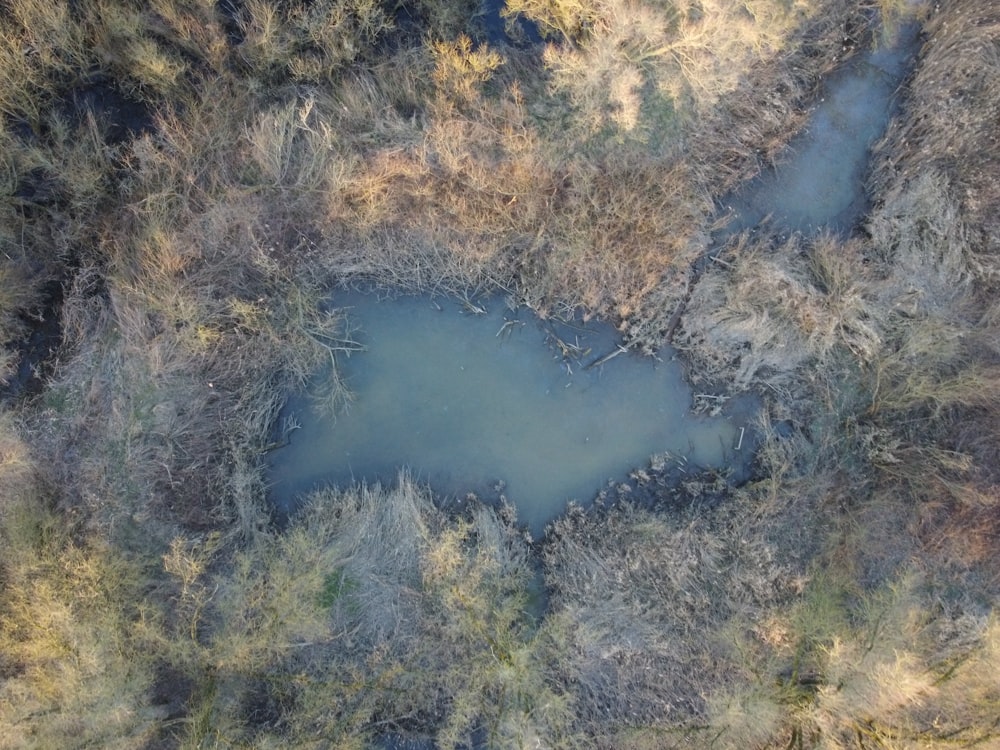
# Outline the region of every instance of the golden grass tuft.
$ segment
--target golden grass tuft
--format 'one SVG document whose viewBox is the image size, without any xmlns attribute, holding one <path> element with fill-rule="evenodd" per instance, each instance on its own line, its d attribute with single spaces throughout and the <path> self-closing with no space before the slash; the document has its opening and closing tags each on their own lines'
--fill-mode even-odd
<svg viewBox="0 0 1000 750">
<path fill-rule="evenodd" d="M 846 352 L 860 363 L 869 362 L 883 347 L 885 321 L 862 261 L 862 244 L 855 240 L 842 242 L 827 235 L 808 241 L 798 235 L 784 241 L 744 233 L 732 239 L 717 260 L 698 281 L 683 315 L 675 343 L 693 359 L 699 376 L 723 379 L 733 391 L 747 388 L 755 382 L 788 383 L 806 363 L 828 364 L 840 352 Z"/>
<path fill-rule="evenodd" d="M 0 726 L 0 744 L 13 748 L 72 746 L 91 744 L 127 747 L 149 741 L 161 717 L 146 695 L 153 679 L 152 664 L 134 627 L 142 618 L 138 586 L 142 567 L 117 553 L 103 539 L 75 539 L 62 518 L 51 509 L 51 489 L 24 440 L 23 430 L 7 412 L 0 419 L 0 480 L 5 488 L 0 506 L 1 569 L 4 583 L 0 601 L 0 667 L 3 679 L 0 695 L 4 705 Z"/>
<path fill-rule="evenodd" d="M 859 741 L 876 746 L 943 747 L 958 742 L 990 741 L 996 734 L 985 719 L 997 690 L 983 671 L 995 656 L 994 625 L 990 620 L 966 614 L 930 614 L 924 585 L 912 579 L 903 579 L 864 596 L 853 609 L 854 622 L 850 630 L 842 630 L 823 647 L 822 681 L 813 698 L 797 711 L 800 735 L 815 737 L 819 747 L 852 748 Z"/>
<path fill-rule="evenodd" d="M 737 89 L 743 71 L 784 50 L 790 39 L 812 10 L 804 4 L 758 3 L 751 8 L 724 0 L 701 3 L 698 7 L 660 8 L 648 3 L 610 0 L 592 3 L 515 3 L 508 11 L 525 13 L 574 43 L 560 46 L 550 45 L 546 52 L 548 65 L 554 70 L 554 85 L 565 92 L 585 112 L 607 111 L 615 118 L 626 114 L 629 108 L 628 99 L 641 92 L 643 98 L 665 96 L 682 116 L 693 117 L 712 109 L 721 98 Z M 630 80 L 634 81 L 623 98 L 620 82 Z"/>
<path fill-rule="evenodd" d="M 294 2 L 279 5 L 261 0 L 250 0 L 241 6 L 237 19 L 243 38 L 238 50 L 239 58 L 259 85 L 268 86 L 289 79 L 301 82 L 330 82 L 352 62 L 364 55 L 373 44 L 394 26 L 384 7 L 370 0 L 322 0 L 314 3 Z"/>
</svg>

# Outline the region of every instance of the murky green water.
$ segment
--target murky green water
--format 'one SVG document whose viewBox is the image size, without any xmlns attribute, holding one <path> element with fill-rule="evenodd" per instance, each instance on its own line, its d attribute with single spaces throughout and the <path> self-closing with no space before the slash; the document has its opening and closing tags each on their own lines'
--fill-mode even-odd
<svg viewBox="0 0 1000 750">
<path fill-rule="evenodd" d="M 400 467 L 407 467 L 436 491 L 460 498 L 472 490 L 489 500 L 501 491 L 517 506 L 520 518 L 536 532 L 564 510 L 567 500 L 590 501 L 606 482 L 624 480 L 630 469 L 646 465 L 651 454 L 668 451 L 692 465 L 723 468 L 747 453 L 735 451 L 745 419 L 697 418 L 689 414 L 692 396 L 677 362 L 651 360 L 623 354 L 588 370 L 583 366 L 616 349 L 616 332 L 607 325 L 575 326 L 543 323 L 526 310 L 512 312 L 499 300 L 479 302 L 489 313 L 474 316 L 456 302 L 409 296 L 379 303 L 374 295 L 351 294 L 333 297 L 360 329 L 355 337 L 367 350 L 342 359 L 339 366 L 355 395 L 352 404 L 334 419 L 317 418 L 305 396 L 294 399 L 286 411 L 303 425 L 290 434 L 291 444 L 270 454 L 274 499 L 284 511 L 293 509 L 296 495 L 324 482 L 393 481 Z M 555 337 L 587 354 L 566 361 Z"/>
</svg>

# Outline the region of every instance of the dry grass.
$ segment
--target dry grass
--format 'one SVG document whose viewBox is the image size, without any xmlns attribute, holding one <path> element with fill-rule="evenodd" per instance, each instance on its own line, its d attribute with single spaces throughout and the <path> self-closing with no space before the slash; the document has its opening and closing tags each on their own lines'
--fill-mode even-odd
<svg viewBox="0 0 1000 750">
<path fill-rule="evenodd" d="M 690 13 L 600 3 L 587 11 L 587 30 L 577 46 L 549 47 L 542 71 L 527 56 L 473 47 L 467 37 L 448 38 L 400 52 L 368 73 L 345 74 L 344 65 L 364 57 L 388 33 L 389 23 L 377 8 L 360 3 L 322 3 L 318 6 L 249 4 L 237 14 L 243 41 L 230 51 L 218 19 L 204 3 L 159 3 L 146 13 L 122 2 L 85 8 L 94 21 L 77 30 L 71 17 L 51 14 L 25 0 L 10 17 L 10 44 L 34 44 L 34 29 L 52 29 L 40 47 L 54 51 L 8 87 L 17 92 L 34 74 L 55 98 L 66 85 L 65 71 L 101 64 L 121 79 L 120 88 L 156 105 L 182 99 L 186 128 L 196 130 L 204 91 L 195 94 L 188 83 L 226 77 L 229 69 L 243 77 L 236 88 L 213 87 L 212 96 L 233 110 L 248 107 L 235 92 L 307 81 L 329 83 L 330 101 L 316 95 L 251 115 L 245 128 L 262 174 L 227 174 L 238 183 L 262 178 L 315 221 L 323 190 L 330 198 L 328 221 L 316 228 L 328 241 L 326 266 L 337 272 L 376 274 L 389 284 L 406 277 L 448 279 L 447 287 L 490 285 L 511 289 L 543 313 L 583 306 L 591 313 L 618 317 L 627 328 L 655 318 L 681 294 L 687 265 L 702 243 L 720 168 L 733 176 L 797 125 L 794 108 L 808 93 L 811 82 L 788 79 L 787 70 L 805 52 L 829 65 L 836 57 L 833 28 L 846 11 L 838 3 L 811 12 L 768 2 L 748 9 L 724 1 Z M 732 107 L 744 103 L 740 120 L 748 127 L 750 111 L 768 112 L 769 122 L 740 135 L 740 147 L 721 154 L 700 134 L 696 160 L 689 159 L 685 133 L 729 131 Z M 197 138 L 172 146 L 211 165 L 227 159 Z M 782 112 L 749 104 L 777 78 L 783 78 Z M 670 119 L 684 124 L 654 147 L 649 140 Z M 597 75 L 588 95 L 572 69 Z M 68 180 L 83 205 L 85 175 Z M 232 132 L 234 122 L 215 121 L 216 135 Z M 423 10 L 432 18 L 441 10 L 430 4 Z M 87 159 L 64 159 L 63 164 L 87 164 Z M 458 23 L 431 24 L 439 32 Z M 639 102 L 660 102 L 647 112 Z M 596 101 L 609 91 L 613 102 Z M 93 179 L 107 179 L 105 167 Z"/>
<path fill-rule="evenodd" d="M 798 236 L 783 241 L 745 233 L 730 240 L 724 251 L 698 282 L 683 315 L 675 343 L 689 355 L 698 376 L 720 380 L 736 392 L 762 381 L 774 386 L 787 384 L 809 364 L 827 368 L 838 354 L 844 352 L 862 364 L 872 361 L 883 345 L 884 325 L 872 282 L 863 264 L 862 247 L 858 241 L 841 242 L 827 235 L 808 241 Z"/>
<path fill-rule="evenodd" d="M 6 114 L 35 124 L 41 120 L 49 107 L 76 87 L 109 75 L 121 90 L 151 103 L 187 93 L 191 74 L 220 73 L 224 65 L 224 36 L 213 5 L 202 0 L 160 0 L 148 4 L 114 0 L 98 0 L 81 4 L 78 8 L 29 0 L 12 1 L 0 23 L 0 55 L 5 63 L 0 84 L 0 107 Z"/>
<path fill-rule="evenodd" d="M 904 102 L 907 116 L 896 121 L 884 141 L 884 157 L 873 181 L 876 191 L 885 197 L 884 205 L 873 221 L 892 220 L 894 202 L 919 200 L 930 174 L 943 198 L 942 209 L 928 205 L 932 218 L 954 205 L 961 225 L 949 222 L 948 233 L 973 231 L 972 244 L 979 259 L 977 275 L 995 281 L 997 242 L 995 207 L 1000 201 L 995 179 L 997 151 L 996 146 L 997 88 L 1000 84 L 1000 67 L 994 43 L 998 21 L 997 8 L 967 1 L 953 3 L 930 19 L 926 28 L 930 39 Z M 930 218 L 924 231 L 937 232 L 942 228 L 941 222 Z"/>
<path fill-rule="evenodd" d="M 773 736 L 788 722 L 787 698 L 776 682 L 787 660 L 788 638 L 780 632 L 780 611 L 802 591 L 805 570 L 796 554 L 808 556 L 809 536 L 819 529 L 800 525 L 802 547 L 795 551 L 778 549 L 792 518 L 802 508 L 771 496 L 764 484 L 739 494 L 740 513 L 727 506 L 714 512 L 700 506 L 668 516 L 621 504 L 590 516 L 578 512 L 556 522 L 546 538 L 543 554 L 551 611 L 541 626 L 561 648 L 561 658 L 553 664 L 559 681 L 571 686 L 577 726 L 600 747 L 666 747 L 754 747 Z"/>
<path fill-rule="evenodd" d="M 670 10 L 644 3 L 509 6 L 544 21 L 555 38 L 542 55 L 476 44 L 469 6 L 426 2 L 417 9 L 432 37 L 393 33 L 384 9 L 364 2 L 245 3 L 232 44 L 213 2 L 84 2 L 74 9 L 16 0 L 0 19 L 0 93 L 4 202 L 0 219 L 0 332 L 19 336 L 21 315 L 36 312 L 41 279 L 66 278 L 62 348 L 46 391 L 0 428 L 3 499 L 3 741 L 16 746 L 113 745 L 360 745 L 387 729 L 457 747 L 475 735 L 493 747 L 819 746 L 971 742 L 989 729 L 996 667 L 994 529 L 983 518 L 996 498 L 996 306 L 984 312 L 996 286 L 992 131 L 995 109 L 994 11 L 958 0 L 929 22 L 930 42 L 900 120 L 882 147 L 870 241 L 738 239 L 695 289 L 681 337 L 698 373 L 816 399 L 818 417 L 775 402 L 769 416 L 792 425 L 788 438 L 768 427 L 759 480 L 716 511 L 701 506 L 671 515 L 624 506 L 559 522 L 543 547 L 553 610 L 539 625 L 525 613 L 532 555 L 508 511 L 475 507 L 461 518 L 444 516 L 415 484 L 325 492 L 282 534 L 267 526 L 261 458 L 282 399 L 345 346 L 343 324 L 319 304 L 331 284 L 360 279 L 436 292 L 499 286 L 545 315 L 578 309 L 618 319 L 626 333 L 650 342 L 684 293 L 692 257 L 705 245 L 713 197 L 757 171 L 801 121 L 801 107 L 823 72 L 842 58 L 845 27 L 864 42 L 864 10 L 839 0 L 816 4 L 710 2 Z M 151 121 L 140 135 L 69 106 L 67 96 L 89 71 L 146 106 Z M 155 705 L 169 689 L 187 698 L 184 708 Z"/>
<path fill-rule="evenodd" d="M 492 285 L 510 289 L 544 314 L 581 306 L 591 313 L 622 319 L 625 328 L 662 317 L 662 309 L 680 297 L 690 258 L 706 241 L 711 196 L 756 169 L 755 150 L 771 151 L 796 128 L 795 104 L 803 101 L 814 82 L 785 75 L 810 36 L 811 54 L 832 64 L 839 51 L 832 45 L 836 22 L 819 13 L 813 20 L 791 13 L 775 24 L 770 17 L 748 22 L 745 9 L 721 5 L 704 28 L 684 28 L 705 38 L 722 32 L 724 19 L 735 14 L 748 23 L 733 25 L 727 48 L 759 61 L 748 80 L 707 81 L 721 96 L 740 83 L 740 95 L 711 99 L 687 125 L 683 95 L 666 91 L 653 95 L 645 84 L 622 88 L 632 74 L 615 68 L 602 75 L 601 55 L 587 46 L 550 47 L 542 66 L 522 53 L 474 46 L 464 38 L 405 52 L 365 74 L 347 77 L 327 101 L 317 97 L 312 117 L 339 138 L 327 236 L 341 235 L 344 220 L 355 232 L 339 244 L 359 243 L 356 256 L 343 259 L 342 270 L 374 275 L 393 285 L 409 277 L 426 288 L 425 278 L 447 279 L 446 286 Z M 684 76 L 669 64 L 662 70 L 649 62 L 674 55 L 644 53 L 641 24 L 617 6 L 595 8 L 612 48 L 620 35 L 640 37 L 624 46 L 623 66 L 636 66 L 649 80 L 675 81 Z M 571 57 L 575 65 L 599 77 L 593 91 L 620 97 L 621 102 L 608 104 L 566 89 L 579 76 L 558 73 Z M 750 103 L 779 76 L 785 76 L 781 111 Z M 733 125 L 732 107 L 746 105 L 739 116 L 745 129 L 738 146 L 720 147 Z M 643 19 L 657 28 L 674 24 L 642 5 Z M 749 111 L 766 112 L 770 120 L 752 128 Z M 703 134 L 687 143 L 707 121 L 717 140 Z M 648 110 L 625 104 L 639 100 L 659 103 Z M 729 78 L 737 65 L 722 65 Z M 778 37 L 788 40 L 778 55 Z M 718 182 L 720 169 L 730 176 Z"/>
<path fill-rule="evenodd" d="M 989 516 L 996 497 L 995 457 L 997 386 L 996 322 L 987 302 L 995 291 L 995 244 L 981 217 L 998 199 L 982 181 L 981 171 L 995 155 L 982 124 L 995 115 L 995 99 L 966 93 L 988 89 L 1000 69 L 981 46 L 996 14 L 972 3 L 955 3 L 929 21 L 929 45 L 904 99 L 903 112 L 881 147 L 881 160 L 872 182 L 879 203 L 870 220 L 871 239 L 862 250 L 870 265 L 862 276 L 870 316 L 877 324 L 882 343 L 861 369 L 868 383 L 869 405 L 846 422 L 845 437 L 875 470 L 861 469 L 868 480 L 840 525 L 843 541 L 831 549 L 827 568 L 845 570 L 853 584 L 848 625 L 836 628 L 821 651 L 824 683 L 800 716 L 799 740 L 811 737 L 819 747 L 913 747 L 970 746 L 995 743 L 995 684 L 982 681 L 993 655 L 993 622 L 997 580 L 995 567 L 984 553 L 996 533 Z M 980 143 L 980 156 L 954 144 Z M 951 85 L 958 78 L 969 85 L 959 94 Z"/>
<path fill-rule="evenodd" d="M 903 482 L 915 497 L 936 502 L 945 498 L 962 503 L 981 505 L 997 481 L 991 443 L 995 434 L 999 354 L 996 321 L 987 311 L 996 289 L 997 256 L 991 218 L 1000 198 L 985 175 L 996 154 L 992 129 L 985 124 L 995 118 L 996 101 L 988 93 L 1000 78 L 1000 63 L 982 44 L 999 21 L 995 10 L 958 2 L 928 21 L 930 40 L 903 102 L 904 114 L 892 126 L 881 146 L 872 183 L 880 199 L 869 223 L 881 305 L 888 310 L 887 346 L 873 362 L 874 382 L 871 410 L 893 437 L 879 466 L 895 481 Z"/>
<path fill-rule="evenodd" d="M 955 127 L 975 133 L 992 117 L 996 99 L 958 96 L 943 73 L 950 65 L 974 67 L 975 91 L 987 89 L 996 69 L 978 34 L 993 22 L 978 5 L 958 3 L 929 24 L 938 33 L 904 100 L 904 111 L 882 148 L 882 162 L 872 182 L 879 202 L 869 224 L 872 237 L 848 242 L 737 238 L 695 288 L 677 339 L 692 358 L 695 374 L 711 374 L 737 388 L 761 384 L 788 400 L 807 391 L 829 418 L 807 419 L 801 410 L 789 413 L 805 430 L 765 444 L 769 479 L 757 486 L 772 507 L 811 496 L 816 483 L 830 487 L 806 513 L 806 523 L 829 523 L 831 546 L 800 569 L 801 596 L 756 617 L 763 626 L 750 638 L 737 639 L 747 674 L 778 676 L 783 689 L 763 689 L 768 680 L 714 680 L 699 714 L 717 731 L 714 747 L 936 747 L 995 743 L 995 681 L 988 680 L 997 578 L 988 550 L 994 540 L 995 472 L 997 329 L 990 302 L 995 286 L 993 239 L 982 232 L 982 214 L 997 203 L 977 176 L 996 150 L 979 140 L 986 156 L 977 160 L 944 138 L 964 139 Z M 632 580 L 659 552 L 649 551 L 639 566 L 607 565 L 601 542 L 610 529 L 594 529 L 571 555 L 590 580 L 566 600 L 576 606 L 608 579 L 606 599 L 642 589 Z M 575 637 L 581 642 L 625 649 L 629 642 L 591 613 L 577 621 L 599 624 Z M 588 675 L 635 675 L 621 668 L 643 658 L 649 666 L 665 652 L 630 651 L 633 662 L 592 659 Z M 946 103 L 963 111 L 945 137 L 917 123 L 947 110 Z M 705 638 L 724 617 L 716 595 L 710 625 L 695 629 Z M 633 731 L 609 742 L 644 744 L 643 732 Z M 776 529 L 800 529 L 804 519 L 786 516 Z M 712 592 L 723 576 L 684 589 Z M 642 618 L 650 616 L 659 596 L 645 595 Z M 636 543 L 632 528 L 617 543 L 622 551 Z M 684 566 L 675 564 L 654 579 L 667 582 Z M 943 707 L 962 719 L 938 720 Z M 675 744 L 698 746 L 697 734 Z M 624 717 L 636 708 L 609 707 Z M 631 612 L 617 621 L 643 622 Z M 714 549 L 702 542 L 699 554 Z"/>
<path fill-rule="evenodd" d="M 355 747 L 376 729 L 430 734 L 441 748 L 467 743 L 474 729 L 484 731 L 488 747 L 528 746 L 530 736 L 558 742 L 566 714 L 565 702 L 548 687 L 535 660 L 536 644 L 525 614 L 526 588 L 531 576 L 527 546 L 507 517 L 484 507 L 471 508 L 468 520 L 449 519 L 433 507 L 426 492 L 401 475 L 398 486 L 388 491 L 377 486 L 317 494 L 284 534 L 258 538 L 238 556 L 232 569 L 216 577 L 212 605 L 217 624 L 203 657 L 217 684 L 209 736 L 243 736 L 245 741 L 262 742 L 313 736 L 339 747 Z M 268 716 L 254 715 L 252 707 L 261 704 L 272 707 Z"/>
</svg>

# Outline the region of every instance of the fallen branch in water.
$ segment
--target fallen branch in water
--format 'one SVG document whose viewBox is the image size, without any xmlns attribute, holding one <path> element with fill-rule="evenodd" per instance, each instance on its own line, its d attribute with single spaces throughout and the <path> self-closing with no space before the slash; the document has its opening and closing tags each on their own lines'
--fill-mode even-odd
<svg viewBox="0 0 1000 750">
<path fill-rule="evenodd" d="M 309 329 L 305 329 L 308 334 L 319 344 L 332 353 L 338 351 L 350 353 L 354 352 L 365 351 L 367 347 L 352 340 L 348 339 L 340 339 L 333 337 L 321 332 Z"/>
<path fill-rule="evenodd" d="M 473 303 L 471 299 L 466 295 L 460 299 L 463 308 L 469 313 L 476 315 L 484 315 L 488 313 L 487 309 L 483 306 Z"/>
<path fill-rule="evenodd" d="M 627 345 L 617 345 L 616 349 L 586 365 L 583 370 L 589 370 L 595 367 L 602 365 L 620 355 L 629 351 L 631 344 Z"/>
<path fill-rule="evenodd" d="M 574 359 L 578 360 L 588 355 L 592 350 L 588 347 L 584 347 L 579 343 L 579 339 L 574 343 L 569 343 L 561 338 L 550 324 L 549 329 L 549 339 L 554 342 L 560 351 L 561 355 L 564 360 Z"/>
</svg>

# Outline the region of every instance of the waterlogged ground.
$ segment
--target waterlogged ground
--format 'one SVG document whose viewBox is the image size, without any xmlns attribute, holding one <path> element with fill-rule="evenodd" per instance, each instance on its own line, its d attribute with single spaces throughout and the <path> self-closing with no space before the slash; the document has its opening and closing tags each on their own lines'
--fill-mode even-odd
<svg viewBox="0 0 1000 750">
<path fill-rule="evenodd" d="M 617 334 L 610 326 L 543 323 L 527 310 L 510 311 L 500 299 L 476 303 L 489 312 L 476 315 L 459 303 L 412 296 L 379 302 L 375 295 L 352 294 L 333 298 L 360 330 L 354 336 L 367 350 L 341 359 L 339 367 L 355 395 L 352 404 L 334 419 L 318 417 L 306 396 L 293 399 L 285 412 L 303 425 L 290 434 L 290 446 L 271 452 L 271 479 L 276 502 L 283 511 L 293 510 L 296 494 L 325 482 L 345 483 L 362 479 L 392 481 L 403 465 L 435 490 L 460 499 L 470 490 L 492 500 L 502 491 L 518 508 L 519 518 L 537 533 L 565 508 L 567 500 L 590 501 L 606 482 L 624 480 L 632 468 L 645 466 L 653 453 L 670 452 L 681 465 L 722 468 L 749 459 L 749 436 L 736 451 L 747 416 L 702 418 L 690 414 L 692 394 L 668 351 L 659 362 L 624 354 L 589 369 L 584 367 L 617 348 Z M 565 360 L 558 339 L 582 355 Z"/>
</svg>

